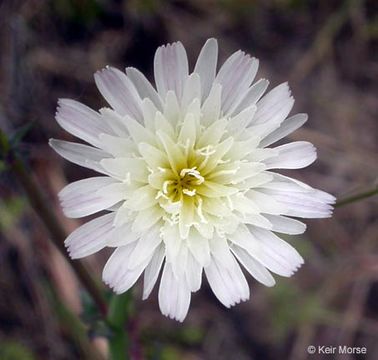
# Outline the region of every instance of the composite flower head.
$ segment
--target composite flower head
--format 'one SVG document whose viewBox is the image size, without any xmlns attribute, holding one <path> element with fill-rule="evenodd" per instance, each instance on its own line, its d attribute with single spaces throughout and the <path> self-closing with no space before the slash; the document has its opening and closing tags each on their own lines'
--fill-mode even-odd
<svg viewBox="0 0 378 360">
<path fill-rule="evenodd" d="M 216 39 L 209 39 L 202 48 L 193 70 L 190 71 L 184 46 L 179 42 L 157 48 L 154 61 L 155 87 L 136 68 L 127 68 L 125 73 L 109 66 L 94 75 L 97 87 L 110 106 L 96 111 L 74 100 L 59 99 L 56 119 L 60 126 L 89 145 L 52 139 L 49 144 L 67 160 L 102 174 L 69 184 L 58 194 L 67 217 L 78 218 L 101 212 L 99 216 L 79 227 L 65 241 L 72 258 L 86 257 L 106 247 L 115 248 L 103 271 L 103 280 L 117 293 L 126 292 L 143 275 L 143 299 L 149 296 L 162 270 L 159 288 L 159 306 L 164 315 L 182 321 L 187 314 L 192 293 L 200 289 L 204 273 L 212 290 L 222 304 L 229 307 L 249 298 L 250 292 L 242 267 L 258 281 L 267 286 L 273 286 L 275 281 L 271 273 L 289 277 L 302 265 L 303 259 L 293 247 L 280 238 L 279 234 L 302 234 L 306 225 L 295 218 L 323 218 L 331 215 L 334 197 L 294 179 L 275 173 L 275 169 L 298 169 L 310 165 L 316 158 L 316 150 L 311 143 L 303 141 L 292 142 L 277 146 L 271 145 L 305 124 L 307 114 L 298 114 L 288 117 L 294 103 L 287 83 L 279 85 L 264 95 L 269 83 L 264 78 L 254 82 L 259 61 L 240 51 L 235 52 L 217 69 L 218 50 Z"/>
</svg>

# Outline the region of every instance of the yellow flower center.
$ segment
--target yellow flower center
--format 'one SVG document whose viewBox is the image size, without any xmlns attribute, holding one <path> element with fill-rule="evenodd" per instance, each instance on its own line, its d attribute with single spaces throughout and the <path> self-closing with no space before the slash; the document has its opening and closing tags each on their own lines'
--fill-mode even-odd
<svg viewBox="0 0 378 360">
<path fill-rule="evenodd" d="M 164 198 L 168 199 L 172 202 L 182 201 L 183 196 L 187 196 L 192 197 L 196 195 L 196 191 L 198 186 L 202 184 L 205 180 L 204 178 L 196 168 L 197 167 L 191 168 L 185 168 L 180 171 L 177 175 L 172 172 L 172 177 L 164 181 L 162 190 L 162 194 Z"/>
</svg>

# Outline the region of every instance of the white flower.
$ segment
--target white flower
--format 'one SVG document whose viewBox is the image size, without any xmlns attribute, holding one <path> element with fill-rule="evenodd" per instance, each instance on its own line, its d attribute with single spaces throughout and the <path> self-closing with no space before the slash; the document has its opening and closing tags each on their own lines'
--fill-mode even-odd
<svg viewBox="0 0 378 360">
<path fill-rule="evenodd" d="M 276 233 L 295 235 L 305 232 L 306 225 L 290 217 L 322 218 L 331 216 L 334 197 L 291 178 L 275 173 L 272 169 L 296 169 L 308 166 L 316 159 L 316 150 L 310 142 L 298 141 L 274 147 L 269 146 L 302 126 L 308 115 L 298 114 L 287 118 L 294 102 L 287 83 L 279 85 L 263 96 L 269 82 L 263 78 L 252 84 L 258 68 L 258 60 L 239 50 L 231 55 L 217 72 L 217 41 L 210 38 L 203 47 L 194 68 L 190 74 L 185 50 L 180 42 L 158 48 L 154 61 L 155 88 L 136 68 L 126 68 L 126 74 L 110 66 L 94 74 L 97 87 L 111 107 L 95 111 L 73 100 L 59 99 L 56 119 L 60 126 L 92 146 L 51 139 L 50 144 L 61 156 L 74 163 L 96 171 L 104 175 L 73 182 L 65 187 L 59 195 L 66 217 L 79 218 L 105 210 L 106 214 L 87 222 L 72 233 L 65 242 L 72 259 L 86 257 L 106 247 L 116 247 L 103 270 L 103 280 L 117 293 L 126 292 L 144 272 L 144 300 L 149 296 L 163 266 L 159 292 L 159 303 L 162 314 L 181 321 L 186 317 L 192 293 L 199 290 L 204 272 L 212 290 L 223 305 L 229 307 L 249 298 L 249 288 L 240 264 L 257 280 L 267 286 L 276 284 L 270 272 L 289 277 L 303 264 L 303 259 L 293 247 L 279 237 Z"/>
</svg>

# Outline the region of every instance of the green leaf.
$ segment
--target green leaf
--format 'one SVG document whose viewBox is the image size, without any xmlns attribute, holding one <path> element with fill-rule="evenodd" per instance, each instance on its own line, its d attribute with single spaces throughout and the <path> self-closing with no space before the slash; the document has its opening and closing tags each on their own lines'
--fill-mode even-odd
<svg viewBox="0 0 378 360">
<path fill-rule="evenodd" d="M 35 358 L 33 354 L 27 347 L 20 343 L 16 341 L 3 341 L 5 342 L 0 342 L 0 359 L 5 360 L 34 360 Z"/>
<path fill-rule="evenodd" d="M 10 138 L 9 143 L 11 147 L 12 148 L 16 148 L 23 139 L 29 132 L 34 126 L 34 122 L 32 122 L 30 121 L 16 130 L 12 136 Z"/>
</svg>

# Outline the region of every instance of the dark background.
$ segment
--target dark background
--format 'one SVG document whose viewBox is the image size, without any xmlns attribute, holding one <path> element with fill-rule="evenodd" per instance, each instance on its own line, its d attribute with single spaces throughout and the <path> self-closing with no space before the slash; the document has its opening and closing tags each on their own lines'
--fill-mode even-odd
<svg viewBox="0 0 378 360">
<path fill-rule="evenodd" d="M 60 129 L 54 119 L 56 100 L 61 97 L 74 98 L 96 109 L 104 104 L 93 82 L 93 73 L 108 64 L 119 67 L 136 66 L 151 79 L 153 58 L 157 46 L 180 39 L 185 46 L 192 66 L 201 47 L 207 38 L 216 37 L 219 41 L 221 62 L 234 51 L 240 48 L 260 59 L 259 77 L 269 78 L 272 86 L 288 80 L 296 100 L 294 112 L 307 112 L 310 117 L 306 125 L 290 136 L 291 140 L 309 140 L 318 148 L 318 161 L 308 169 L 295 172 L 294 176 L 339 197 L 371 188 L 377 185 L 378 1 L 232 0 L 142 1 L 110 0 L 38 0 L 22 1 L 0 0 L 0 127 L 10 136 L 25 124 L 32 124 L 19 146 L 20 152 L 48 197 L 51 210 L 57 212 L 68 233 L 81 223 L 63 218 L 55 195 L 68 182 L 88 176 L 90 172 L 62 160 L 46 145 L 49 137 L 72 140 L 69 134 Z M 301 270 L 291 279 L 279 278 L 275 288 L 265 288 L 249 277 L 251 288 L 251 300 L 228 311 L 219 304 L 206 284 L 193 297 L 189 314 L 183 325 L 164 318 L 158 309 L 156 288 L 148 301 L 141 302 L 140 284 L 135 289 L 134 313 L 129 325 L 133 357 L 153 359 L 241 359 L 378 359 L 378 307 L 377 198 L 371 198 L 337 209 L 332 219 L 307 221 L 309 231 L 290 240 L 307 260 Z M 86 351 L 86 341 L 72 333 L 62 306 L 82 315 L 95 348 L 104 354 L 106 346 L 99 323 L 86 296 L 66 262 L 51 244 L 42 224 L 27 204 L 27 200 L 12 175 L 1 165 L 0 172 L 0 360 L 92 358 Z M 308 355 L 306 350 L 309 344 L 366 346 L 368 354 L 363 356 Z M 104 252 L 84 261 L 98 279 L 108 253 Z"/>
</svg>

